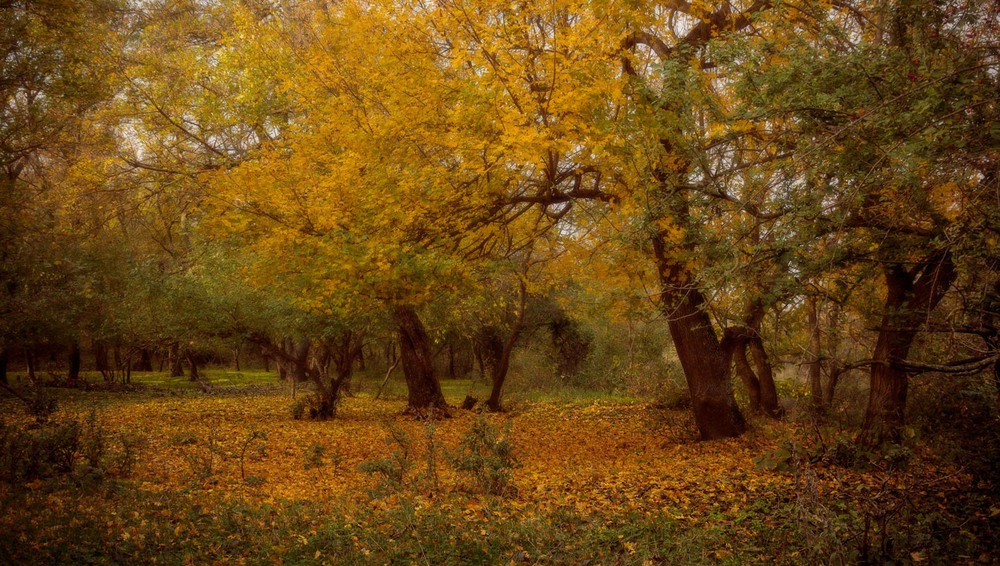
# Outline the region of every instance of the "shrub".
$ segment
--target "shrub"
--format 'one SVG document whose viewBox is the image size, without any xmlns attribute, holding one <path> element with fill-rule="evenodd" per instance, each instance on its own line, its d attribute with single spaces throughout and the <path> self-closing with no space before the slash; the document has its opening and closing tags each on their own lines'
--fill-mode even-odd
<svg viewBox="0 0 1000 566">
<path fill-rule="evenodd" d="M 305 460 L 304 467 L 305 469 L 320 468 L 324 466 L 325 464 L 324 458 L 326 454 L 326 447 L 320 444 L 312 444 L 305 450 Z"/>
<path fill-rule="evenodd" d="M 457 470 L 471 474 L 477 487 L 485 493 L 504 496 L 514 490 L 511 481 L 512 470 L 518 466 L 513 444 L 510 439 L 510 424 L 508 420 L 502 434 L 483 417 L 479 417 L 474 423 L 471 429 L 463 438 L 456 452 L 451 455 L 451 462 Z"/>
<path fill-rule="evenodd" d="M 397 447 L 388 458 L 367 461 L 359 465 L 358 469 L 366 473 L 380 476 L 381 480 L 378 486 L 370 492 L 371 497 L 376 497 L 400 491 L 406 486 L 407 477 L 414 464 L 413 457 L 413 441 L 406 432 L 392 423 L 386 423 L 390 443 Z"/>
</svg>

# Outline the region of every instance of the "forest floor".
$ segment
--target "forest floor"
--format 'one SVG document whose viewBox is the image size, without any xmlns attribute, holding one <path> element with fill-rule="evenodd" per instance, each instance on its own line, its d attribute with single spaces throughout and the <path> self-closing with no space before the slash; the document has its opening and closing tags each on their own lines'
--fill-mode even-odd
<svg viewBox="0 0 1000 566">
<path fill-rule="evenodd" d="M 428 423 L 400 415 L 405 403 L 396 390 L 380 401 L 365 393 L 343 400 L 336 420 L 317 422 L 292 419 L 288 388 L 253 384 L 253 380 L 205 392 L 163 386 L 120 392 L 52 389 L 59 406 L 46 425 L 36 421 L 13 398 L 0 399 L 0 465 L 0 563 L 305 563 L 491 564 L 496 563 L 851 563 L 866 562 L 992 563 L 1000 520 L 1000 504 L 994 494 L 997 461 L 972 462 L 918 440 L 870 455 L 854 447 L 848 431 L 803 420 L 755 419 L 750 433 L 730 441 L 696 442 L 689 412 L 636 401 L 538 399 L 513 403 L 508 413 L 486 415 L 457 409 L 453 417 Z M 469 382 L 451 382 L 445 389 L 450 402 L 460 404 Z M 26 473 L 23 459 L 45 460 Z"/>
</svg>

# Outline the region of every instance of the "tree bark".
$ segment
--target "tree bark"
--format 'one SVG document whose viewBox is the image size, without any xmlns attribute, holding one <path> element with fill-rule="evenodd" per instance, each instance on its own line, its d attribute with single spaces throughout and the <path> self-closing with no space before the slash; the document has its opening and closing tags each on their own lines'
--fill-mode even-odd
<svg viewBox="0 0 1000 566">
<path fill-rule="evenodd" d="M 829 359 L 828 370 L 828 378 L 824 387 L 824 406 L 828 409 L 832 407 L 834 402 L 836 389 L 840 377 L 843 371 L 839 356 L 839 351 L 840 333 L 839 329 L 840 305 L 835 302 L 829 311 L 827 324 L 828 328 L 828 340 L 827 351 Z"/>
<path fill-rule="evenodd" d="M 430 340 L 422 323 L 414 310 L 407 306 L 397 306 L 393 308 L 392 315 L 397 327 L 397 332 L 404 375 L 407 383 L 408 393 L 408 412 L 419 414 L 438 411 L 447 412 L 448 407 L 434 370 L 432 350 Z"/>
<path fill-rule="evenodd" d="M 765 314 L 765 305 L 759 297 L 753 299 L 748 305 L 744 320 L 747 330 L 745 346 L 749 351 L 749 359 L 752 364 L 754 375 L 757 379 L 760 395 L 760 407 L 762 412 L 769 417 L 776 418 L 783 416 L 784 411 L 779 404 L 773 371 L 761 334 L 762 325 Z"/>
<path fill-rule="evenodd" d="M 660 308 L 666 317 L 675 349 L 682 366 L 690 393 L 695 420 L 702 440 L 711 440 L 737 436 L 746 430 L 747 424 L 734 399 L 729 370 L 717 335 L 706 310 L 704 296 L 690 281 L 691 277 L 681 265 L 669 258 L 664 236 L 658 233 L 653 238 L 653 246 L 660 276 L 661 290 Z"/>
<path fill-rule="evenodd" d="M 720 346 L 723 350 L 726 367 L 733 367 L 736 374 L 743 383 L 747 391 L 749 404 L 748 409 L 750 413 L 761 413 L 761 400 L 760 383 L 748 360 L 746 352 L 747 344 L 746 329 L 734 327 L 725 328 Z"/>
<path fill-rule="evenodd" d="M 136 371 L 149 372 L 153 371 L 152 357 L 149 350 L 146 348 L 142 348 L 140 351 L 140 358 L 135 368 Z"/>
<path fill-rule="evenodd" d="M 290 368 L 291 372 L 291 378 L 296 382 L 303 382 L 309 379 L 308 372 L 308 360 L 311 342 L 308 338 L 300 337 L 299 338 L 286 340 L 286 343 L 290 349 L 289 352 L 292 363 Z"/>
<path fill-rule="evenodd" d="M 200 381 L 200 376 L 197 357 L 192 350 L 186 350 L 186 357 L 188 361 L 190 370 L 189 379 L 191 381 Z"/>
<path fill-rule="evenodd" d="M 5 348 L 0 348 L 0 384 L 9 385 L 8 374 L 8 350 Z"/>
<path fill-rule="evenodd" d="M 511 355 L 524 326 L 527 296 L 526 282 L 522 278 L 519 282 L 519 301 L 517 317 L 505 342 L 493 372 L 491 394 L 486 403 L 489 410 L 493 412 L 498 412 L 502 411 L 501 399 L 503 386 L 509 370 Z"/>
<path fill-rule="evenodd" d="M 814 296 L 808 296 L 807 301 L 807 322 L 810 338 L 809 345 L 810 361 L 808 365 L 808 373 L 811 395 L 811 409 L 814 414 L 821 415 L 825 413 L 825 406 L 822 379 L 822 353 L 821 332 L 818 309 L 818 299 Z"/>
<path fill-rule="evenodd" d="M 168 351 L 169 367 L 169 377 L 182 377 L 184 374 L 183 369 L 182 358 L 180 354 L 179 342 L 174 342 L 169 345 Z"/>
<path fill-rule="evenodd" d="M 70 347 L 69 358 L 68 382 L 71 384 L 76 384 L 79 380 L 81 364 L 81 354 L 79 345 L 77 342 L 73 342 Z"/>
<path fill-rule="evenodd" d="M 30 348 L 26 348 L 25 351 L 25 355 L 27 370 L 27 376 L 29 381 L 33 384 L 37 384 L 37 378 L 36 371 L 34 354 Z"/>
<path fill-rule="evenodd" d="M 107 382 L 114 379 L 113 378 L 110 361 L 108 355 L 107 345 L 103 341 L 95 340 L 93 346 L 95 361 L 95 367 L 97 371 L 101 373 L 103 380 Z"/>
<path fill-rule="evenodd" d="M 901 264 L 889 264 L 884 271 L 887 293 L 882 321 L 872 357 L 870 394 L 859 441 L 867 445 L 878 445 L 885 441 L 899 442 L 904 423 L 908 384 L 908 373 L 896 365 L 900 361 L 906 359 L 920 327 L 948 290 L 957 275 L 949 252 L 943 252 L 926 258 L 908 270 Z"/>
</svg>

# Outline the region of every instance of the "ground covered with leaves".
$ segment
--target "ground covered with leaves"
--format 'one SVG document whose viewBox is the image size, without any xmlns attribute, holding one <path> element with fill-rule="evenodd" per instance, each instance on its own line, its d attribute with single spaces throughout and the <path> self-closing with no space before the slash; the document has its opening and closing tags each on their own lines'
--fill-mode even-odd
<svg viewBox="0 0 1000 566">
<path fill-rule="evenodd" d="M 263 388 L 210 395 L 158 389 L 128 392 L 59 391 L 58 410 L 42 423 L 12 399 L 2 400 L 0 563 L 406 563 L 436 564 L 503 563 L 850 563 L 865 562 L 992 563 L 1000 508 L 993 493 L 997 462 L 988 459 L 975 465 L 947 455 L 918 440 L 871 455 L 856 449 L 845 432 L 800 420 L 756 421 L 753 431 L 739 439 L 707 443 L 694 442 L 688 413 L 637 402 L 522 402 L 505 414 L 492 415 L 456 410 L 452 418 L 425 422 L 401 415 L 404 402 L 361 395 L 344 400 L 335 421 L 315 422 L 292 419 L 288 392 Z"/>
</svg>

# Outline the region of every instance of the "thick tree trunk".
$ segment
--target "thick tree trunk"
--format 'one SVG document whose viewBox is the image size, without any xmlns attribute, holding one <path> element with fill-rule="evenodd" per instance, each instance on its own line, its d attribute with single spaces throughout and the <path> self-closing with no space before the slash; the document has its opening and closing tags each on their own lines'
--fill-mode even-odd
<svg viewBox="0 0 1000 566">
<path fill-rule="evenodd" d="M 441 410 L 447 411 L 447 406 L 438 380 L 434 372 L 433 355 L 430 340 L 423 325 L 415 311 L 409 306 L 395 306 L 392 313 L 396 325 L 403 369 L 408 389 L 408 412 L 419 414 Z"/>
<path fill-rule="evenodd" d="M 169 345 L 168 351 L 168 355 L 169 377 L 180 377 L 184 376 L 182 358 L 180 354 L 180 350 L 179 343 L 175 342 Z"/>
<path fill-rule="evenodd" d="M 898 442 L 901 438 L 901 430 L 905 422 L 905 408 L 908 384 L 908 374 L 897 366 L 898 362 L 906 359 L 919 329 L 929 314 L 942 299 L 956 277 L 956 272 L 949 253 L 945 252 L 927 258 L 908 270 L 901 264 L 892 264 L 885 268 L 887 294 L 882 321 L 872 359 L 870 394 L 859 441 L 868 445 L 877 445 L 885 441 Z"/>
<path fill-rule="evenodd" d="M 660 308 L 667 318 L 671 336 L 689 388 L 695 420 L 702 440 L 711 440 L 737 436 L 746 430 L 747 424 L 734 399 L 729 370 L 717 335 L 706 310 L 704 297 L 691 281 L 690 275 L 676 262 L 670 260 L 663 236 L 658 234 L 653 237 L 653 246 L 660 274 L 661 288 Z"/>
<path fill-rule="evenodd" d="M 81 365 L 81 354 L 79 344 L 75 342 L 70 345 L 69 360 L 68 383 L 75 384 L 79 381 Z"/>
<path fill-rule="evenodd" d="M 814 414 L 821 415 L 825 413 L 825 406 L 822 379 L 822 353 L 821 332 L 818 309 L 818 300 L 814 295 L 807 298 L 807 322 L 810 338 L 810 360 L 808 364 L 808 373 L 811 395 L 811 409 Z"/>
</svg>

